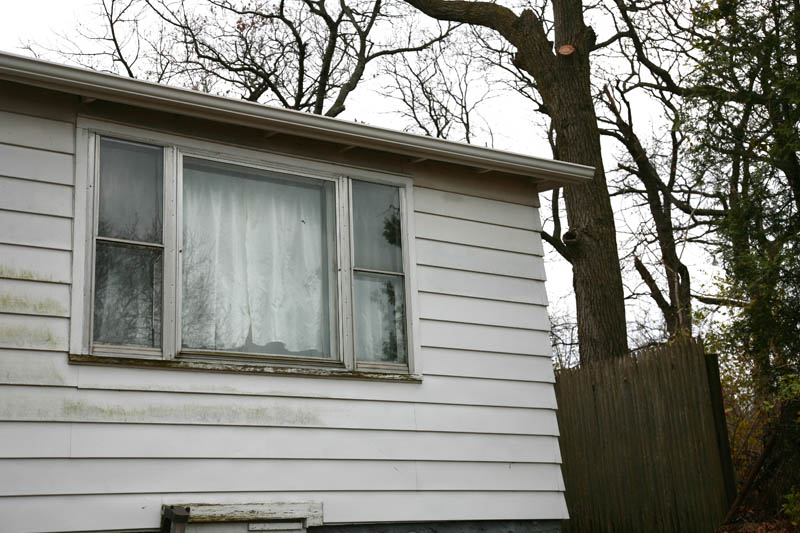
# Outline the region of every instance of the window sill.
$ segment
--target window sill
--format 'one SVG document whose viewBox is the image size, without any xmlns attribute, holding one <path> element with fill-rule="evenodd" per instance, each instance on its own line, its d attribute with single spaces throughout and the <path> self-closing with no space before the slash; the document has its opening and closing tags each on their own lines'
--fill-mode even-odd
<svg viewBox="0 0 800 533">
<path fill-rule="evenodd" d="M 411 383 L 422 383 L 422 376 L 417 374 L 408 374 L 381 372 L 354 371 L 341 369 L 302 367 L 288 367 L 236 362 L 203 361 L 182 359 L 178 360 L 170 360 L 134 357 L 90 355 L 80 354 L 69 354 L 69 360 L 71 364 L 149 368 L 248 374 L 276 375 L 306 377 L 351 379 Z"/>
</svg>

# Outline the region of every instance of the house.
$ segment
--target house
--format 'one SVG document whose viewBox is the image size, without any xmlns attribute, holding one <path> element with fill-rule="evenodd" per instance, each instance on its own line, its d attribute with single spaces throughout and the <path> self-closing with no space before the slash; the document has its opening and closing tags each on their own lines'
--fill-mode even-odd
<svg viewBox="0 0 800 533">
<path fill-rule="evenodd" d="M 0 55 L 0 531 L 282 531 L 361 532 L 554 531 L 567 514 L 563 495 L 537 193 L 590 179 L 590 168 L 341 121 L 4 54 Z"/>
</svg>

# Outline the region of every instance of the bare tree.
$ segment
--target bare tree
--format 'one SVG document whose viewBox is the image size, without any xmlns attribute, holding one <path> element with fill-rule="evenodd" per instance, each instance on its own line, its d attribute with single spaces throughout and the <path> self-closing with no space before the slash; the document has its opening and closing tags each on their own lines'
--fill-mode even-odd
<svg viewBox="0 0 800 533">
<path fill-rule="evenodd" d="M 412 5 L 435 19 L 481 26 L 493 30 L 515 48 L 514 64 L 530 75 L 542 100 L 542 108 L 553 121 L 557 157 L 563 160 L 592 166 L 596 169 L 593 182 L 566 189 L 564 193 L 570 229 L 562 235 L 553 235 L 553 240 L 562 242 L 563 255 L 572 263 L 580 345 L 581 361 L 586 362 L 624 355 L 627 351 L 627 338 L 622 281 L 616 242 L 616 230 L 603 167 L 600 137 L 591 90 L 591 53 L 598 45 L 595 32 L 585 24 L 582 0 L 566 0 L 552 4 L 552 23 L 547 21 L 544 7 L 538 11 L 527 7 L 518 14 L 506 7 L 491 2 L 456 0 L 406 0 Z M 615 35 L 607 43 L 620 38 Z"/>
<path fill-rule="evenodd" d="M 247 2 L 243 0 L 206 0 L 195 2 L 180 0 L 101 0 L 99 5 L 104 29 L 99 32 L 83 28 L 77 37 L 56 51 L 64 58 L 90 67 L 116 71 L 128 76 L 179 84 L 197 89 L 329 116 L 337 116 L 345 110 L 345 102 L 367 73 L 367 69 L 379 59 L 405 53 L 418 52 L 445 38 L 451 32 L 451 25 L 434 24 L 423 27 L 411 25 L 408 15 L 413 10 L 402 2 L 391 0 L 343 0 L 333 3 L 317 0 Z M 39 55 L 41 47 L 29 45 Z"/>
<path fill-rule="evenodd" d="M 634 129 L 633 109 L 623 89 L 617 92 L 616 99 L 610 88 L 605 87 L 605 102 L 611 114 L 610 118 L 600 120 L 610 126 L 601 132 L 619 141 L 629 154 L 628 160 L 620 162 L 618 169 L 625 176 L 633 177 L 638 181 L 634 186 L 623 180 L 618 192 L 638 196 L 645 202 L 651 229 L 642 235 L 638 243 L 647 248 L 649 236 L 658 246 L 656 265 L 661 270 L 666 287 L 666 294 L 643 259 L 643 254 L 634 249 L 632 254 L 635 269 L 646 287 L 649 295 L 661 311 L 670 338 L 692 335 L 691 286 L 689 270 L 680 258 L 678 233 L 673 212 L 673 195 L 678 185 L 679 173 L 678 158 L 686 137 L 675 129 L 669 131 L 669 138 L 666 149 L 668 161 L 665 165 L 655 164 L 653 154 L 648 153 Z M 668 95 L 662 95 L 663 108 L 675 123 L 678 111 Z M 662 170 L 667 172 L 666 180 L 662 175 Z"/>
<path fill-rule="evenodd" d="M 493 145 L 492 127 L 478 109 L 495 95 L 487 80 L 487 73 L 480 57 L 470 51 L 469 36 L 463 32 L 456 37 L 435 44 L 419 52 L 393 56 L 384 62 L 381 71 L 386 80 L 382 94 L 400 103 L 399 115 L 410 123 L 407 130 L 433 137 L 455 140 L 471 143 L 483 140 Z"/>
</svg>

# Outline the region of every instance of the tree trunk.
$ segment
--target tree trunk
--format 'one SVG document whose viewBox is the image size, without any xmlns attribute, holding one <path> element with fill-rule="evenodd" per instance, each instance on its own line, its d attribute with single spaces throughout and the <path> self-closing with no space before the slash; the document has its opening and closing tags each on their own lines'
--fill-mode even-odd
<svg viewBox="0 0 800 533">
<path fill-rule="evenodd" d="M 565 239 L 573 267 L 573 287 L 575 292 L 581 363 L 585 363 L 622 355 L 627 352 L 627 335 L 623 291 L 614 220 L 604 172 L 598 126 L 590 90 L 588 52 L 586 48 L 576 46 L 576 51 L 566 56 L 559 56 L 556 61 L 559 65 L 552 86 L 541 90 L 544 102 L 550 111 L 556 133 L 557 152 L 563 160 L 595 167 L 594 179 L 589 183 L 563 188 L 569 226 L 569 239 Z M 555 46 L 574 43 L 558 37 Z"/>
<path fill-rule="evenodd" d="M 421 11 L 437 19 L 479 25 L 494 29 L 517 48 L 516 64 L 533 76 L 555 129 L 557 153 L 562 160 L 596 167 L 594 178 L 590 183 L 565 188 L 565 200 L 570 229 L 564 237 L 572 261 L 581 362 L 585 363 L 620 356 L 627 352 L 627 336 L 623 292 L 614 220 L 603 167 L 599 130 L 591 93 L 590 76 L 590 53 L 595 41 L 595 33 L 584 24 L 582 0 L 560 0 L 553 3 L 556 54 L 547 36 L 543 22 L 530 10 L 525 10 L 518 16 L 510 9 L 488 2 L 449 0 L 405 0 Z"/>
</svg>

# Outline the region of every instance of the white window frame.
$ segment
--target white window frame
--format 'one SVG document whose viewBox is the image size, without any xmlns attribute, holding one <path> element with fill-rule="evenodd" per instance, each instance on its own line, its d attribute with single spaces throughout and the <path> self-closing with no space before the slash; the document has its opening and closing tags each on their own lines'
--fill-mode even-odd
<svg viewBox="0 0 800 533">
<path fill-rule="evenodd" d="M 407 176 L 293 156 L 143 129 L 79 116 L 76 132 L 75 184 L 75 216 L 73 228 L 73 274 L 70 337 L 70 354 L 111 358 L 219 362 L 250 367 L 300 367 L 338 369 L 354 373 L 421 374 L 414 249 L 413 180 Z M 182 353 L 180 349 L 180 310 L 182 229 L 181 225 L 183 156 L 206 159 L 320 180 L 335 182 L 336 227 L 338 356 L 335 361 L 301 357 L 272 355 L 258 356 L 219 352 L 194 351 Z M 95 260 L 94 256 L 98 206 L 99 156 L 98 151 L 100 136 L 164 147 L 163 198 L 163 260 L 162 349 L 127 346 L 93 345 L 92 332 Z M 395 186 L 400 192 L 401 228 L 405 295 L 407 364 L 355 360 L 352 285 L 353 276 L 352 179 Z"/>
</svg>

